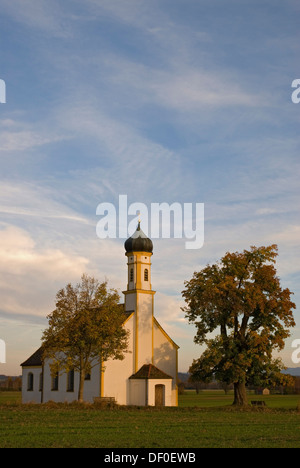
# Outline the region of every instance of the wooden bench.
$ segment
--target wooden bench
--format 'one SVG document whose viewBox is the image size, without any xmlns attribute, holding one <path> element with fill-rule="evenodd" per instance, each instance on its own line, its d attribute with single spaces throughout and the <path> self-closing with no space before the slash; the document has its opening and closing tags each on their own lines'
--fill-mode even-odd
<svg viewBox="0 0 300 468">
<path fill-rule="evenodd" d="M 251 401 L 251 405 L 254 406 L 266 406 L 266 405 L 265 401 L 257 400 L 253 401 Z"/>
<path fill-rule="evenodd" d="M 95 397 L 94 400 L 94 405 L 96 405 L 96 409 L 97 408 L 101 409 L 114 408 L 116 404 L 116 401 L 114 397 Z"/>
<path fill-rule="evenodd" d="M 115 403 L 115 398 L 113 397 L 94 397 L 94 403 L 101 403 L 106 404 Z"/>
</svg>

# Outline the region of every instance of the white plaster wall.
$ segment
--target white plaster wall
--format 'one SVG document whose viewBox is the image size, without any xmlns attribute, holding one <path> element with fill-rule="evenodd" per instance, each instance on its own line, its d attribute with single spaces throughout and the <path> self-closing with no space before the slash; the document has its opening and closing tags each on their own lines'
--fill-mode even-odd
<svg viewBox="0 0 300 468">
<path fill-rule="evenodd" d="M 94 402 L 94 398 L 100 396 L 100 365 L 98 362 L 98 364 L 94 366 L 91 370 L 91 379 L 89 380 L 85 380 L 84 385 L 84 401 L 90 402 Z M 78 396 L 79 376 L 78 374 L 78 377 L 77 392 L 75 395 L 77 400 Z"/>
<path fill-rule="evenodd" d="M 137 317 L 138 325 L 137 323 L 138 331 L 138 363 L 136 371 L 140 369 L 144 364 L 152 363 L 153 337 L 153 294 L 148 294 L 138 293 L 137 299 L 138 307 Z"/>
<path fill-rule="evenodd" d="M 78 400 L 79 380 L 79 372 L 75 372 L 74 379 L 74 391 L 67 391 L 67 373 L 60 373 L 59 375 L 58 390 L 52 390 L 52 379 L 49 365 L 50 361 L 46 359 L 44 367 L 44 379 L 43 402 L 53 401 L 56 402 L 72 402 Z M 95 397 L 100 397 L 100 378 L 99 365 L 98 365 L 91 369 L 91 379 L 84 382 L 84 401 L 93 402 Z"/>
<path fill-rule="evenodd" d="M 121 361 L 111 359 L 105 363 L 105 368 L 103 382 L 104 387 L 102 396 L 107 397 L 114 397 L 117 403 L 123 405 L 129 404 L 129 378 L 134 372 L 134 359 L 135 357 L 133 351 L 134 325 L 134 316 L 132 316 L 126 321 L 125 328 L 129 333 L 129 344 L 128 349 L 125 355 L 125 359 Z"/>
<path fill-rule="evenodd" d="M 176 345 L 171 342 L 163 332 L 159 326 L 154 322 L 154 346 L 153 353 L 154 365 L 167 374 L 173 377 L 172 386 L 172 406 L 177 406 L 178 402 L 177 377 L 177 349 Z"/>
<path fill-rule="evenodd" d="M 142 255 L 140 258 L 141 266 L 141 289 L 144 290 L 151 290 L 151 257 Z M 145 281 L 144 279 L 144 275 L 145 269 L 148 269 L 148 281 Z"/>
<path fill-rule="evenodd" d="M 23 368 L 22 373 L 22 403 L 41 403 L 42 392 L 39 391 L 40 381 L 40 375 L 42 372 L 42 367 L 34 367 L 32 368 Z M 28 380 L 28 376 L 29 372 L 33 374 L 33 391 L 27 391 Z"/>
<path fill-rule="evenodd" d="M 146 402 L 145 400 L 146 398 L 146 380 L 142 379 L 136 379 L 138 380 L 131 379 L 130 381 L 129 379 L 130 391 L 130 398 L 129 403 L 130 405 L 141 406 L 145 406 Z"/>
<path fill-rule="evenodd" d="M 135 311 L 136 307 L 136 293 L 134 292 L 130 293 L 125 295 L 125 311 Z"/>
</svg>

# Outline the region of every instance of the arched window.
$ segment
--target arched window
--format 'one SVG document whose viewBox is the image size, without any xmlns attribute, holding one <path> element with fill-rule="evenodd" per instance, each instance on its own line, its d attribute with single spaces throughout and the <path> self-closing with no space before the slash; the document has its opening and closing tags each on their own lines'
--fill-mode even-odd
<svg viewBox="0 0 300 468">
<path fill-rule="evenodd" d="M 74 392 L 74 370 L 70 370 L 67 375 L 67 391 L 70 392 Z"/>
<path fill-rule="evenodd" d="M 43 374 L 41 371 L 39 378 L 39 391 L 42 391 L 43 389 Z"/>
<path fill-rule="evenodd" d="M 27 391 L 33 391 L 34 379 L 33 373 L 30 372 L 27 377 Z"/>
<path fill-rule="evenodd" d="M 149 281 L 149 274 L 148 269 L 145 269 L 144 272 L 144 281 Z"/>
<path fill-rule="evenodd" d="M 52 391 L 58 391 L 58 387 L 59 377 L 58 371 L 53 377 L 52 375 L 51 390 Z"/>
<path fill-rule="evenodd" d="M 134 271 L 132 267 L 130 270 L 130 282 L 133 282 L 134 278 Z"/>
</svg>

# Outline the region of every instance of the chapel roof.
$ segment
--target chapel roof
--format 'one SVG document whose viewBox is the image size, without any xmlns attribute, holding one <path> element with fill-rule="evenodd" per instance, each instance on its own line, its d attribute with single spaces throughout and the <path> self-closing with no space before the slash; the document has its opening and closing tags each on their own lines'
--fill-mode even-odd
<svg viewBox="0 0 300 468">
<path fill-rule="evenodd" d="M 152 364 L 145 364 L 134 374 L 129 378 L 132 379 L 172 379 L 172 377 L 162 371 Z"/>
<path fill-rule="evenodd" d="M 42 366 L 43 362 L 43 348 L 41 347 L 36 351 L 25 361 L 20 365 L 23 367 L 29 367 L 38 366 Z"/>
</svg>

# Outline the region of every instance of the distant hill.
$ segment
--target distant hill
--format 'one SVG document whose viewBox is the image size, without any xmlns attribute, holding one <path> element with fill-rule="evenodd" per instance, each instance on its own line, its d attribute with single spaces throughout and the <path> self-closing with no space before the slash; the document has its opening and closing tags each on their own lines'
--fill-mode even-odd
<svg viewBox="0 0 300 468">
<path fill-rule="evenodd" d="M 296 367 L 298 368 L 287 368 L 286 370 L 282 371 L 282 373 L 287 374 L 289 374 L 293 376 L 300 376 L 300 367 Z"/>
<path fill-rule="evenodd" d="M 12 378 L 12 380 L 17 380 L 15 379 L 20 378 L 22 377 L 21 375 L 17 376 L 11 376 L 0 374 L 0 383 L 1 381 L 5 381 L 9 378 Z"/>
</svg>

